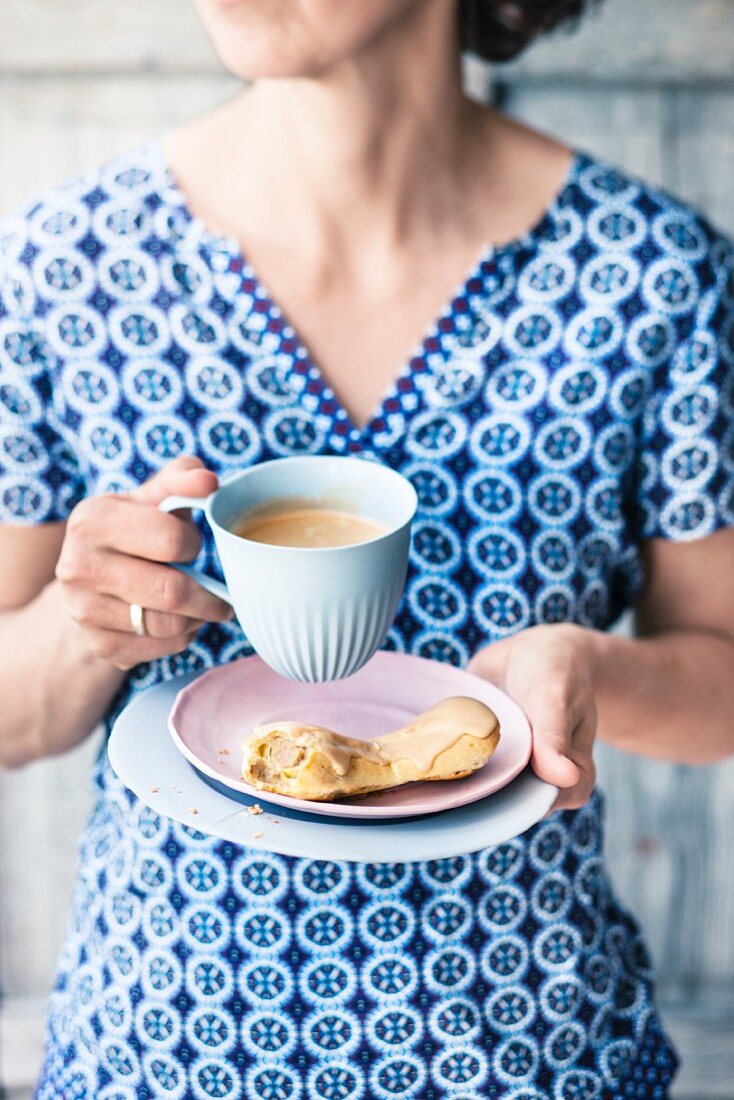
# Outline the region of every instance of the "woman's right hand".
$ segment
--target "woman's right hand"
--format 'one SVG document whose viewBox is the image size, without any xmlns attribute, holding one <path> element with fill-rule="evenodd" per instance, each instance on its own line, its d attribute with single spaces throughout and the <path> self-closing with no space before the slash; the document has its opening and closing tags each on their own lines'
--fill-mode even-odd
<svg viewBox="0 0 734 1100">
<path fill-rule="evenodd" d="M 194 457 L 181 457 L 169 463 L 135 491 L 123 494 L 105 494 L 83 500 L 70 514 L 56 572 L 69 613 L 80 627 L 90 651 L 122 670 L 184 650 L 205 622 L 224 622 L 232 618 L 232 609 L 181 572 L 164 563 L 189 563 L 197 556 L 201 542 L 198 531 L 191 518 L 161 512 L 156 505 L 171 494 L 204 498 L 217 488 L 217 476 Z M 144 609 L 147 637 L 138 637 L 133 630 L 129 606 L 135 602 Z"/>
</svg>

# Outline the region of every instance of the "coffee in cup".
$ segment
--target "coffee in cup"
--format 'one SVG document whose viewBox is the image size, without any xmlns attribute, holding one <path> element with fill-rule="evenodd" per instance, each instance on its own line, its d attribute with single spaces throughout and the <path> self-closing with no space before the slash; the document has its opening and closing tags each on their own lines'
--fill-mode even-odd
<svg viewBox="0 0 734 1100">
<path fill-rule="evenodd" d="M 247 513 L 231 528 L 241 538 L 270 545 L 303 548 L 329 548 L 350 546 L 364 543 L 387 533 L 387 526 L 363 515 L 340 509 L 319 506 L 305 500 L 299 502 L 285 499 Z"/>
<path fill-rule="evenodd" d="M 161 510 L 202 509 L 211 528 L 226 584 L 191 566 L 176 566 L 232 606 L 249 642 L 268 665 L 288 678 L 312 683 L 344 678 L 360 669 L 382 644 L 390 628 L 404 588 L 409 554 L 411 524 L 418 504 L 415 489 L 405 477 L 377 462 L 345 457 L 307 456 L 278 459 L 255 465 L 229 478 L 206 500 L 177 496 L 162 501 Z M 274 541 L 253 538 L 255 520 L 276 520 Z M 336 542 L 338 527 L 342 539 L 351 532 L 351 540 Z M 286 526 L 292 538 L 302 541 L 286 541 Z M 313 532 L 303 534 L 315 520 Z"/>
</svg>

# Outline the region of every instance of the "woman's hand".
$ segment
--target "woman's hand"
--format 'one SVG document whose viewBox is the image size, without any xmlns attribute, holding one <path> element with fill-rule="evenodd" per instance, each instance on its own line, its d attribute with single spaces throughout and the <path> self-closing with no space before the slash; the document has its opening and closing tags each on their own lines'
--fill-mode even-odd
<svg viewBox="0 0 734 1100">
<path fill-rule="evenodd" d="M 533 729 L 532 766 L 539 777 L 561 789 L 553 810 L 577 808 L 587 803 L 596 780 L 592 753 L 597 724 L 594 684 L 595 677 L 594 632 L 571 624 L 537 626 L 523 631 L 511 638 L 488 646 L 478 652 L 470 663 L 468 670 L 500 686 L 524 708 Z"/>
<path fill-rule="evenodd" d="M 205 622 L 222 622 L 231 618 L 231 609 L 184 574 L 163 563 L 188 563 L 196 557 L 200 546 L 200 536 L 191 518 L 162 513 L 156 506 L 171 493 L 204 498 L 217 488 L 216 474 L 206 470 L 198 459 L 186 456 L 172 461 L 136 490 L 126 494 L 107 494 L 83 500 L 69 518 L 56 572 L 70 615 L 79 625 L 91 652 L 125 671 L 138 664 L 184 650 Z M 138 637 L 133 630 L 129 612 L 132 602 L 144 607 L 147 637 Z"/>
</svg>

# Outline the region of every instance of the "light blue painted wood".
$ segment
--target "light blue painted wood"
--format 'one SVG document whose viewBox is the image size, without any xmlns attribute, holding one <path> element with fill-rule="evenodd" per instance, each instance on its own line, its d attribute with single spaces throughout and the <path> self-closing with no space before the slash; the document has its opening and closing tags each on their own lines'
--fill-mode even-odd
<svg viewBox="0 0 734 1100">
<path fill-rule="evenodd" d="M 521 64 L 496 72 L 510 84 L 512 109 L 519 115 L 588 150 L 605 155 L 654 182 L 662 182 L 703 207 L 721 227 L 734 231 L 734 0 L 607 0 L 604 13 L 576 38 L 539 45 Z M 178 0 L 129 0 L 122 6 L 101 0 L 1 0 L 0 21 L 0 215 L 42 187 L 99 162 L 227 96 L 234 82 L 219 71 L 189 9 Z M 608 796 L 608 853 L 620 893 L 642 919 L 670 999 L 679 1003 L 670 1020 L 689 1063 L 676 1095 L 681 1100 L 734 1100 L 730 1058 L 734 992 L 734 763 L 702 771 L 647 763 L 601 748 L 600 771 Z M 16 775 L 0 776 L 0 988 L 19 1008 L 13 1019 L 14 1035 L 39 1034 L 42 1000 L 50 982 L 56 950 L 61 939 L 75 861 L 75 838 L 88 807 L 88 770 L 94 747 L 91 743 L 65 759 L 44 762 Z M 16 1096 L 26 1098 L 38 1047 L 29 1043 L 22 1068 L 16 1064 Z M 484 73 L 474 68 L 473 87 L 483 89 Z"/>
</svg>

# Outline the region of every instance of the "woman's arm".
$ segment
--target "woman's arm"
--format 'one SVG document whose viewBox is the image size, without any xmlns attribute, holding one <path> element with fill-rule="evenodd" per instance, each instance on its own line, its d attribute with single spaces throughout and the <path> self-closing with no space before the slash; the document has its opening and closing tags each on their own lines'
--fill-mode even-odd
<svg viewBox="0 0 734 1100">
<path fill-rule="evenodd" d="M 617 748 L 644 755 L 687 764 L 711 764 L 734 754 L 734 528 L 688 544 L 654 540 L 646 545 L 644 558 L 648 580 L 636 612 L 636 639 L 599 634 L 595 635 L 595 660 L 600 737 Z"/>
<path fill-rule="evenodd" d="M 0 559 L 3 563 L 0 594 L 0 695 L 3 701 L 0 716 L 0 766 L 15 767 L 37 758 L 65 751 L 84 739 L 102 718 L 125 674 L 108 662 L 91 654 L 80 629 L 68 614 L 59 582 L 52 579 L 64 535 L 64 523 L 35 528 L 0 527 Z"/>
<path fill-rule="evenodd" d="M 225 621 L 232 610 L 164 562 L 189 561 L 197 554 L 198 535 L 192 522 L 160 512 L 155 505 L 171 492 L 204 497 L 216 486 L 216 477 L 194 459 L 175 460 L 133 494 L 90 498 L 75 509 L 67 524 L 52 524 L 36 528 L 0 527 L 0 700 L 0 766 L 14 767 L 40 757 L 65 751 L 84 739 L 101 719 L 130 667 L 184 649 L 205 621 Z M 145 607 L 149 637 L 139 638 L 131 631 L 129 603 L 135 601 Z"/>
<path fill-rule="evenodd" d="M 590 796 L 595 776 L 592 751 L 596 735 L 624 750 L 672 761 L 695 764 L 712 763 L 734 753 L 734 529 L 691 543 L 650 542 L 645 549 L 647 583 L 637 609 L 638 638 L 625 638 L 569 624 L 535 627 L 480 651 L 472 661 L 471 670 L 500 684 L 524 706 L 534 730 L 533 766 L 540 776 L 563 789 L 556 808 L 581 806 Z"/>
</svg>

